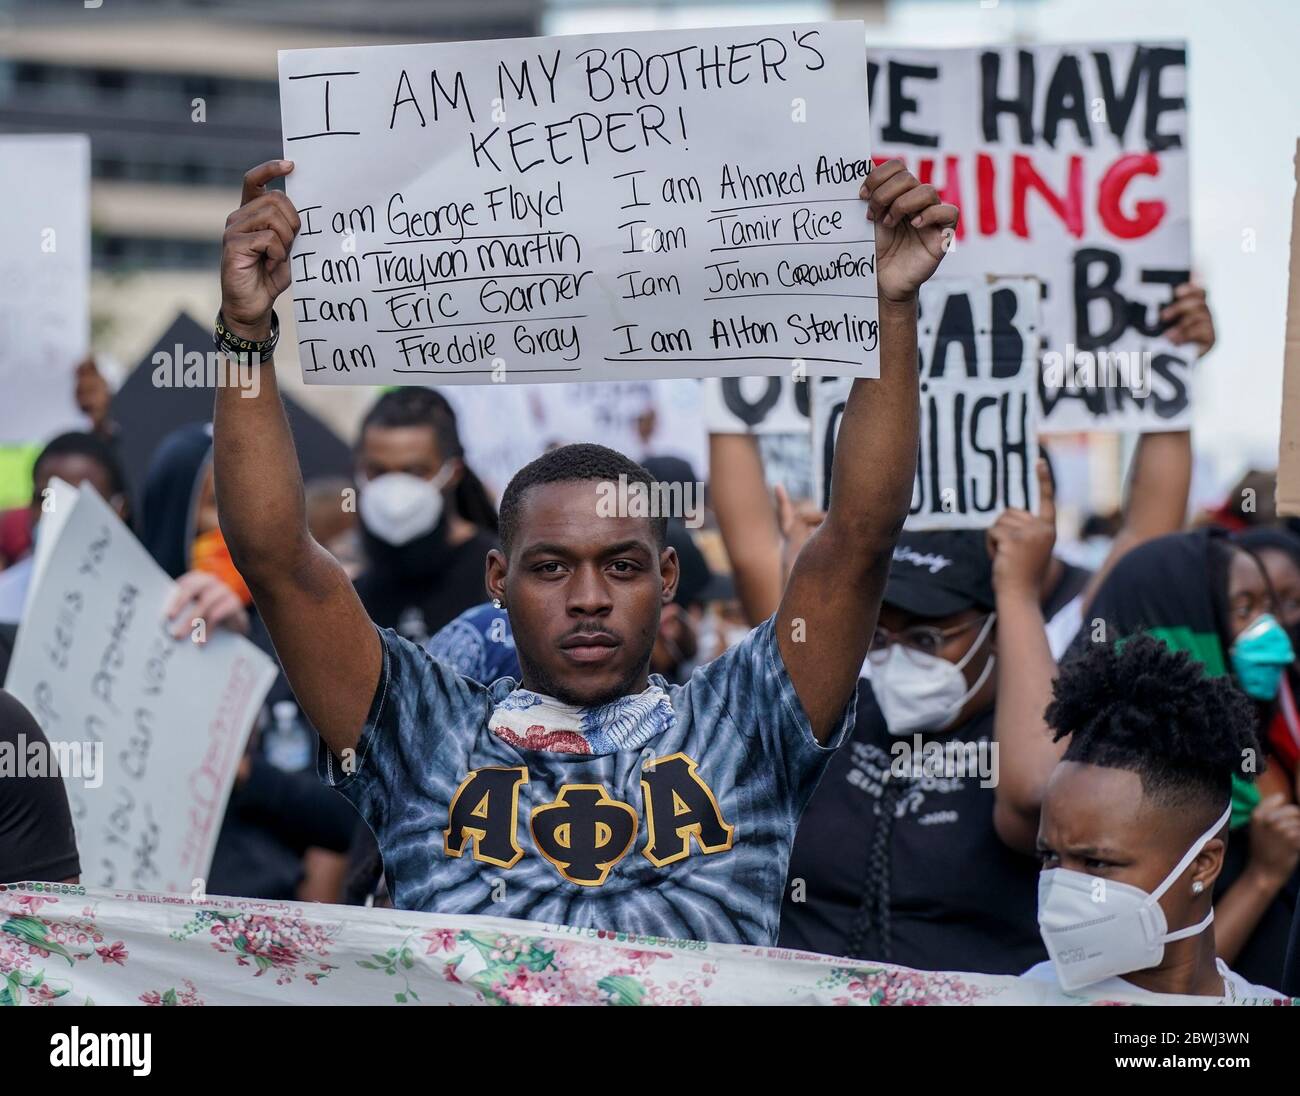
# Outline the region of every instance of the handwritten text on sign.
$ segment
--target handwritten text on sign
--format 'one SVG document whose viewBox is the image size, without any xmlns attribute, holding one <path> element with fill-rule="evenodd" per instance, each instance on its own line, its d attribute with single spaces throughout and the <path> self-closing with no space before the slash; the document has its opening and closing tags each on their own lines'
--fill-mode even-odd
<svg viewBox="0 0 1300 1096">
<path fill-rule="evenodd" d="M 944 261 L 944 276 L 1029 275 L 1042 280 L 1045 367 L 1041 392 L 1043 432 L 1097 429 L 1184 429 L 1190 420 L 1192 352 L 1166 340 L 1158 313 L 1190 271 L 1186 50 L 1180 43 L 1111 43 L 955 50 L 869 50 L 874 156 L 898 157 L 963 211 L 955 245 Z M 1121 357 L 1098 362 L 1100 352 Z"/>
<path fill-rule="evenodd" d="M 921 288 L 918 332 L 921 403 L 921 428 L 916 482 L 906 527 L 913 530 L 988 527 L 1005 508 L 1037 510 L 1037 481 L 1034 469 L 1038 455 L 1036 382 L 1039 345 L 1039 285 L 1034 279 L 936 279 Z M 829 505 L 830 472 L 836 438 L 851 384 L 850 380 L 823 380 L 812 385 L 814 457 L 817 497 L 824 509 Z"/>
<path fill-rule="evenodd" d="M 60 766 L 72 810 L 84 884 L 157 891 L 191 891 L 194 879 L 206 877 L 235 773 L 256 714 L 276 672 L 270 659 L 242 637 L 214 630 L 205 647 L 171 636 L 164 627 L 164 608 L 175 586 L 103 500 L 90 487 L 81 488 L 28 600 L 5 687 L 30 709 L 49 740 L 74 756 L 98 758 L 96 773 L 73 773 Z"/>
<path fill-rule="evenodd" d="M 280 86 L 285 155 L 297 165 L 286 183 L 303 222 L 291 259 L 301 360 L 306 381 L 320 383 L 480 383 L 789 373 L 799 360 L 807 374 L 878 375 L 874 237 L 857 192 L 868 165 L 863 24 L 838 23 L 280 52 Z"/>
</svg>

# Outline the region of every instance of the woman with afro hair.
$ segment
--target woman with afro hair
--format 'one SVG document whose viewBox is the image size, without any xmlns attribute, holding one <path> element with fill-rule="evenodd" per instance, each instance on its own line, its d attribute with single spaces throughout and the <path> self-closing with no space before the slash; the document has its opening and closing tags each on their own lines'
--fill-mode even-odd
<svg viewBox="0 0 1300 1096">
<path fill-rule="evenodd" d="M 1171 995 L 1239 1001 L 1281 998 L 1276 991 L 1248 983 L 1215 954 L 1213 892 L 1227 849 L 1233 780 L 1258 752 L 1254 712 L 1248 699 L 1223 676 L 1209 677 L 1200 661 L 1147 634 L 1115 644 L 1095 644 L 1065 663 L 1055 683 L 1046 718 L 1056 740 L 1068 738 L 1068 747 L 1047 783 L 1037 842 L 1042 863 L 1038 910 L 1040 930 L 1050 958 L 1027 971 L 1023 978 L 1044 983 L 1050 999 L 1127 999 Z"/>
</svg>

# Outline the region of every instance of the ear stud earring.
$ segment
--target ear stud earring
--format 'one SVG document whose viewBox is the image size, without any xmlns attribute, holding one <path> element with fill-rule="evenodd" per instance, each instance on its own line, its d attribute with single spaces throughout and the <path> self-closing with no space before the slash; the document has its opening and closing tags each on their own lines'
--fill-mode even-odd
<svg viewBox="0 0 1300 1096">
<path fill-rule="evenodd" d="M 1202 893 L 1204 889 L 1204 883 L 1199 880 L 1193 882 L 1192 887 L 1192 892 L 1198 895 Z"/>
<path fill-rule="evenodd" d="M 503 608 L 502 601 L 498 598 L 492 598 L 492 604 L 494 608 L 499 610 Z"/>
</svg>

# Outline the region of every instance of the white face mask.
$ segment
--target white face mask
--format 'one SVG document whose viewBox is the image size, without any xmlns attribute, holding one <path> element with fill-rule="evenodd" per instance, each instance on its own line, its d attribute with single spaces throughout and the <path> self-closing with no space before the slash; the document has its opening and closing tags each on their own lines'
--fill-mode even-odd
<svg viewBox="0 0 1300 1096">
<path fill-rule="evenodd" d="M 906 650 L 898 643 L 890 644 L 881 662 L 871 661 L 870 678 L 873 692 L 890 734 L 897 736 L 909 735 L 917 731 L 939 731 L 947 729 L 957 720 L 963 707 L 983 686 L 994 666 L 995 657 L 991 655 L 974 684 L 968 687 L 962 671 L 983 644 L 992 628 L 996 614 L 990 614 L 973 645 L 960 661 L 955 663 L 921 651 Z"/>
<path fill-rule="evenodd" d="M 399 547 L 433 530 L 441 518 L 443 507 L 442 487 L 450 477 L 454 466 L 450 461 L 445 463 L 433 479 L 429 480 L 406 473 L 386 473 L 361 484 L 358 503 L 359 515 L 366 528 L 378 538 L 395 547 Z"/>
<path fill-rule="evenodd" d="M 1160 885 L 1150 894 L 1133 885 L 1103 879 L 1069 869 L 1055 868 L 1041 872 L 1039 881 L 1038 914 L 1040 932 L 1062 989 L 1074 990 L 1114 976 L 1157 967 L 1163 959 L 1165 943 L 1201 934 L 1213 921 L 1213 908 L 1200 923 L 1170 933 L 1159 899 L 1182 875 L 1188 866 L 1230 818 L 1231 805 L 1191 847 Z"/>
</svg>

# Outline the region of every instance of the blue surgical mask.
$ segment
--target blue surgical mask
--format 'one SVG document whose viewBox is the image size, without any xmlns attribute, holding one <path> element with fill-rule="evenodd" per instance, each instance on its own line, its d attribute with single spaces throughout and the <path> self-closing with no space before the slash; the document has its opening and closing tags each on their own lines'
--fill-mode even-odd
<svg viewBox="0 0 1300 1096">
<path fill-rule="evenodd" d="M 1237 637 L 1230 650 L 1232 666 L 1240 686 L 1247 695 L 1258 700 L 1271 700 L 1276 698 L 1283 670 L 1295 660 L 1295 653 L 1287 633 L 1272 615 L 1267 613 L 1261 615 Z"/>
</svg>

